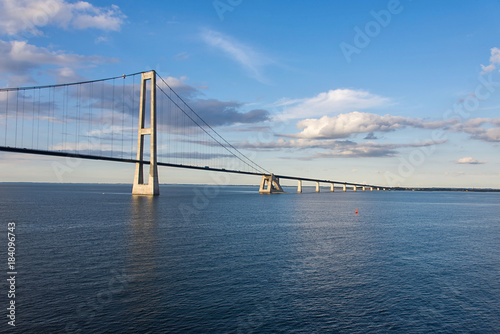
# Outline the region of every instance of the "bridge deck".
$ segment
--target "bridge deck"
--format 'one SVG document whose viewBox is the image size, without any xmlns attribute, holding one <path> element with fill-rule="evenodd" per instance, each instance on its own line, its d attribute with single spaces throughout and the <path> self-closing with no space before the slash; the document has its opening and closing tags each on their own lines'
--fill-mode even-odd
<svg viewBox="0 0 500 334">
<path fill-rule="evenodd" d="M 19 153 L 32 154 L 50 156 L 65 157 L 92 160 L 132 163 L 139 163 L 141 161 L 134 159 L 118 158 L 75 153 L 56 151 L 51 151 L 22 148 L 17 148 L 4 146 L 0 146 L 0 151 Z M 169 167 L 190 169 L 230 173 L 256 176 L 269 175 L 255 172 L 251 172 L 227 169 L 222 168 L 204 167 L 187 165 L 157 162 L 157 166 L 164 166 Z M 361 187 L 372 187 L 376 188 L 380 186 L 339 181 L 291 176 L 281 175 L 275 175 L 276 178 L 282 179 L 297 180 L 314 182 L 342 184 L 343 185 Z M 149 161 L 142 161 L 145 164 L 149 164 Z M 392 189 L 387 187 L 379 187 L 381 188 Z"/>
</svg>

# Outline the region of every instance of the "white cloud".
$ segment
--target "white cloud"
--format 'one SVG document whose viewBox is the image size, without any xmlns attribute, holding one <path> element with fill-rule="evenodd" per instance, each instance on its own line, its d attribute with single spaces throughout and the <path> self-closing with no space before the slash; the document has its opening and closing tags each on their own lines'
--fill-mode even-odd
<svg viewBox="0 0 500 334">
<path fill-rule="evenodd" d="M 190 56 L 190 54 L 186 52 L 181 52 L 177 54 L 173 57 L 177 60 L 187 60 Z"/>
<path fill-rule="evenodd" d="M 86 78 L 80 75 L 71 68 L 67 67 L 65 67 L 61 68 L 51 69 L 47 71 L 50 74 L 54 77 L 55 77 L 58 84 L 70 83 L 75 82 L 84 81 L 87 79 Z"/>
<path fill-rule="evenodd" d="M 456 161 L 457 164 L 483 164 L 487 162 L 485 161 L 479 161 L 471 157 L 465 157 Z"/>
<path fill-rule="evenodd" d="M 23 72 L 28 69 L 42 64 L 53 65 L 62 65 L 60 66 L 71 65 L 80 62 L 87 57 L 60 52 L 50 51 L 49 49 L 32 45 L 24 41 L 14 41 L 8 42 L 4 41 L 0 41 L 0 53 L 2 57 L 0 64 L 0 70 L 3 72 L 9 72 L 14 73 L 19 72 Z"/>
<path fill-rule="evenodd" d="M 405 144 L 381 143 L 368 142 L 358 143 L 347 140 L 334 140 L 292 139 L 286 140 L 281 138 L 276 141 L 261 143 L 263 142 L 253 143 L 245 142 L 235 145 L 235 147 L 258 151 L 277 151 L 285 149 L 294 150 L 302 150 L 321 149 L 326 151 L 317 152 L 312 155 L 302 158 L 294 156 L 293 158 L 307 160 L 321 158 L 331 158 L 348 157 L 352 158 L 365 157 L 391 157 L 396 155 L 399 149 L 409 148 L 424 147 L 443 144 L 446 140 L 420 142 Z"/>
<path fill-rule="evenodd" d="M 253 48 L 219 32 L 207 29 L 206 29 L 201 32 L 201 37 L 204 42 L 209 45 L 220 50 L 224 53 L 231 59 L 241 65 L 248 72 L 250 76 L 263 83 L 266 83 L 267 81 L 263 74 L 264 67 L 275 63 L 275 61 L 263 54 L 257 51 Z"/>
<path fill-rule="evenodd" d="M 431 129 L 441 128 L 448 125 L 454 124 L 459 121 L 455 119 L 444 121 L 436 121 L 432 122 L 406 117 L 387 115 L 382 116 L 375 114 L 355 111 L 350 113 L 342 114 L 332 117 L 324 116 L 318 119 L 306 119 L 298 122 L 297 127 L 302 130 L 296 137 L 314 139 L 330 139 L 347 138 L 354 134 L 361 133 L 367 133 L 373 136 L 373 132 L 386 132 L 409 127 Z"/>
<path fill-rule="evenodd" d="M 482 128 L 478 129 L 474 135 L 473 134 L 472 138 L 490 142 L 500 142 L 500 127 L 496 127 L 498 128 L 488 128 L 490 129 Z"/>
<path fill-rule="evenodd" d="M 62 0 L 4 0 L 0 2 L 0 33 L 8 35 L 16 35 L 22 33 L 27 33 L 35 35 L 43 35 L 39 28 L 44 27 L 49 25 L 53 25 L 67 29 L 69 28 L 80 29 L 94 28 L 104 30 L 111 30 L 115 31 L 120 29 L 126 17 L 120 10 L 118 6 L 112 5 L 109 7 L 96 7 L 89 3 L 84 1 L 79 1 L 72 3 Z"/>
<path fill-rule="evenodd" d="M 497 68 L 496 66 L 500 64 L 500 49 L 494 46 L 491 50 L 490 63 L 489 65 L 481 65 L 482 70 L 481 74 L 486 74 L 491 72 Z"/>
<path fill-rule="evenodd" d="M 390 132 L 407 128 L 426 129 L 441 129 L 453 132 L 470 134 L 472 139 L 490 142 L 500 142 L 500 118 L 480 118 L 472 119 L 462 122 L 457 118 L 441 121 L 428 121 L 416 118 L 388 115 L 383 115 L 353 111 L 355 112 L 346 113 L 331 117 L 325 116 L 318 118 L 311 118 L 299 121 L 296 127 L 301 131 L 293 135 L 281 135 L 287 137 L 322 140 L 333 139 L 349 138 L 357 134 L 367 134 L 365 139 L 377 139 L 374 133 L 381 132 Z"/>
<path fill-rule="evenodd" d="M 103 151 L 112 151 L 112 146 L 108 144 L 96 145 L 96 144 L 81 142 L 83 143 L 64 142 L 49 146 L 49 150 L 54 151 L 63 151 L 67 152 L 74 151 L 78 152 L 83 151 L 89 151 L 93 153 L 98 153 L 97 155 Z"/>
<path fill-rule="evenodd" d="M 473 139 L 475 139 L 490 142 L 500 142 L 500 118 L 477 118 L 469 120 L 462 124 L 458 124 L 452 127 L 451 130 L 457 132 L 462 132 L 470 134 Z"/>
<path fill-rule="evenodd" d="M 101 63 L 114 60 L 96 56 L 85 56 L 58 51 L 53 51 L 43 47 L 38 47 L 23 41 L 4 41 L 0 40 L 0 78 L 9 80 L 10 85 L 18 86 L 30 82 L 37 82 L 31 76 L 32 71 L 51 66 L 58 68 L 59 70 L 51 73 L 61 75 L 62 77 L 69 76 L 74 77 L 76 75 L 72 69 L 92 64 Z M 57 75 L 58 83 L 61 78 Z"/>
<path fill-rule="evenodd" d="M 390 104 L 390 99 L 366 91 L 347 89 L 336 89 L 323 92 L 314 97 L 294 100 L 281 100 L 275 106 L 283 106 L 287 109 L 282 113 L 276 117 L 280 120 L 284 120 L 315 117 L 329 115 L 356 110 L 380 107 Z"/>
<path fill-rule="evenodd" d="M 311 156 L 306 158 L 305 160 L 321 158 L 355 158 L 378 157 L 392 157 L 397 155 L 399 149 L 409 148 L 426 147 L 443 144 L 447 140 L 441 140 L 437 141 L 429 141 L 406 144 L 380 143 L 369 142 L 363 143 L 356 143 L 349 141 L 336 141 L 337 144 L 330 150 L 326 152 L 318 152 Z"/>
<path fill-rule="evenodd" d="M 180 95 L 191 108 L 205 121 L 212 126 L 216 126 L 232 124 L 244 124 L 264 122 L 269 120 L 269 112 L 263 109 L 243 110 L 241 109 L 247 109 L 243 103 L 232 101 L 222 101 L 215 99 L 207 99 L 201 98 L 202 93 L 196 88 L 185 83 L 186 77 L 177 78 L 171 77 L 166 77 L 165 81 L 176 93 Z M 167 95 L 169 90 L 161 79 L 157 83 Z"/>
<path fill-rule="evenodd" d="M 96 38 L 95 41 L 96 44 L 105 43 L 107 43 L 109 41 L 108 37 L 104 36 L 100 36 Z"/>
<path fill-rule="evenodd" d="M 113 125 L 108 125 L 101 128 L 89 131 L 86 135 L 91 137 L 100 138 L 110 138 L 114 135 L 120 135 L 124 133 L 128 134 L 133 133 L 138 130 L 131 127 L 125 127 Z M 105 116 L 107 117 L 100 122 L 103 124 L 112 124 L 113 122 L 111 118 L 110 114 Z M 114 122 L 120 123 L 120 118 L 125 117 L 121 114 L 115 112 L 114 115 L 116 115 L 117 119 L 114 119 Z"/>
<path fill-rule="evenodd" d="M 177 78 L 169 76 L 164 78 L 165 84 L 162 80 L 157 80 L 157 85 L 162 88 L 166 92 L 168 92 L 168 88 L 165 83 L 172 88 L 176 92 L 180 95 L 185 98 L 189 98 L 199 94 L 199 91 L 195 88 L 187 84 L 188 78 L 184 76 Z"/>
<path fill-rule="evenodd" d="M 75 4 L 67 4 L 72 14 L 67 14 L 71 19 L 71 26 L 77 29 L 83 29 L 94 28 L 104 30 L 109 30 L 116 31 L 120 29 L 125 17 L 121 12 L 118 6 L 112 4 L 110 8 L 97 8 L 86 2 L 79 1 Z"/>
</svg>

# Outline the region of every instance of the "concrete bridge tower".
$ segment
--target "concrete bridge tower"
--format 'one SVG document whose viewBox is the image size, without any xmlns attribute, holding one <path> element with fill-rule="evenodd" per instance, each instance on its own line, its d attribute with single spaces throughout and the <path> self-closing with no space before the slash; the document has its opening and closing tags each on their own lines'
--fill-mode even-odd
<svg viewBox="0 0 500 334">
<path fill-rule="evenodd" d="M 159 195 L 159 184 L 157 164 L 157 124 L 156 93 L 156 74 L 154 70 L 150 72 L 142 73 L 141 84 L 140 110 L 139 117 L 138 136 L 137 159 L 135 174 L 132 192 L 133 195 Z M 144 139 L 148 134 L 150 137 L 150 165 L 148 178 L 146 183 L 143 175 Z M 150 80 L 150 128 L 145 128 L 147 84 Z"/>
</svg>

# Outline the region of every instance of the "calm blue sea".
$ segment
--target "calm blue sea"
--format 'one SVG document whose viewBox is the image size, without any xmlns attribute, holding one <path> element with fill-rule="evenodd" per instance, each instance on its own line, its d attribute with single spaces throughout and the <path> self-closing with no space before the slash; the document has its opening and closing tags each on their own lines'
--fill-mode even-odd
<svg viewBox="0 0 500 334">
<path fill-rule="evenodd" d="M 314 192 L 310 189 L 299 195 L 292 187 L 287 194 L 259 196 L 257 186 L 162 186 L 160 198 L 131 197 L 131 185 L 0 184 L 0 250 L 4 264 L 0 276 L 3 283 L 0 296 L 0 331 L 7 333 L 365 333 L 500 333 L 500 193 L 426 192 Z M 7 325 L 7 222 L 16 222 L 16 328 Z"/>
</svg>

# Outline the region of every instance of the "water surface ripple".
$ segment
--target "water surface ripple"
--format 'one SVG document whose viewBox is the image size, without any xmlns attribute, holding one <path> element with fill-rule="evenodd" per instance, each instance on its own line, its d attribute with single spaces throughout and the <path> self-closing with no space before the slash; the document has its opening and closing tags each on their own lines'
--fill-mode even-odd
<svg viewBox="0 0 500 334">
<path fill-rule="evenodd" d="M 500 327 L 500 193 L 410 192 L 325 192 L 317 194 L 306 188 L 304 194 L 289 193 L 278 195 L 259 195 L 256 187 L 240 186 L 217 187 L 164 185 L 158 198 L 131 197 L 129 185 L 88 185 L 0 184 L 0 215 L 6 236 L 7 221 L 16 221 L 18 277 L 17 286 L 17 331 L 29 333 L 180 333 L 387 333 L 499 333 Z M 4 314 L 3 332 L 8 332 Z"/>
</svg>

